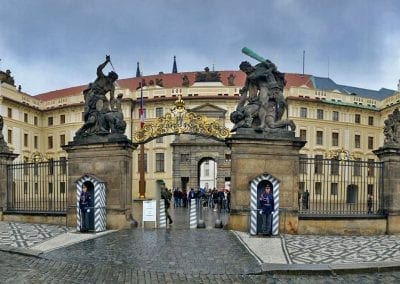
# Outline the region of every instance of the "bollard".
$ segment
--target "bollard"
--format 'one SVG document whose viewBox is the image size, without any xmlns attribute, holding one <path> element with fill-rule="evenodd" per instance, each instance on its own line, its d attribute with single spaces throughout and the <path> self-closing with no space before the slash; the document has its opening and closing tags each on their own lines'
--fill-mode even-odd
<svg viewBox="0 0 400 284">
<path fill-rule="evenodd" d="M 223 226 L 221 218 L 221 206 L 218 202 L 217 219 L 215 221 L 215 226 L 213 227 L 218 228 L 223 228 Z"/>
<path fill-rule="evenodd" d="M 159 223 L 159 228 L 166 228 L 166 220 L 165 207 L 165 203 L 164 199 L 160 199 L 160 204 L 159 208 L 160 206 Z"/>
<path fill-rule="evenodd" d="M 197 228 L 197 215 L 196 204 L 195 199 L 191 199 L 190 214 L 190 229 L 194 229 Z"/>
<path fill-rule="evenodd" d="M 206 227 L 203 217 L 203 206 L 201 202 L 200 203 L 199 210 L 200 214 L 199 215 L 199 219 L 197 223 L 197 228 L 206 228 Z"/>
</svg>

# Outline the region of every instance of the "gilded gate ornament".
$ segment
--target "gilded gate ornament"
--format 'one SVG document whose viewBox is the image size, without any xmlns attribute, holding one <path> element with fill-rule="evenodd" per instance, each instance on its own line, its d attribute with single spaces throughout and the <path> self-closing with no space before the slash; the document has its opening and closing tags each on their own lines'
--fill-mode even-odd
<svg viewBox="0 0 400 284">
<path fill-rule="evenodd" d="M 185 109 L 185 104 L 180 95 L 175 102 L 175 106 L 171 110 L 171 112 L 167 113 L 162 117 L 157 118 L 153 123 L 146 123 L 143 128 L 133 134 L 133 140 L 137 143 L 145 143 L 158 137 L 168 135 L 191 134 L 214 138 L 218 140 L 223 140 L 230 136 L 230 131 L 227 127 L 222 126 L 215 120 L 210 121 L 207 117 L 190 112 Z"/>
</svg>

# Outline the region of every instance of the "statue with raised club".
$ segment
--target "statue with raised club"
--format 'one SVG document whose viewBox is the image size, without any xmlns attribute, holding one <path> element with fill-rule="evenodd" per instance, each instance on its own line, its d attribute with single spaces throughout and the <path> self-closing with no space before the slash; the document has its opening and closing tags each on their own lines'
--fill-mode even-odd
<svg viewBox="0 0 400 284">
<path fill-rule="evenodd" d="M 240 128 L 253 128 L 256 132 L 261 132 L 273 129 L 279 129 L 286 130 L 289 126 L 291 131 L 295 131 L 295 125 L 292 120 L 282 119 L 284 113 L 287 108 L 287 104 L 283 94 L 283 89 L 286 83 L 284 78 L 284 74 L 278 71 L 276 65 L 269 60 L 265 59 L 246 47 L 241 50 L 242 52 L 259 61 L 259 64 L 252 66 L 248 61 L 243 61 L 240 65 L 240 69 L 247 74 L 245 85 L 240 91 L 241 97 L 236 109 L 231 115 L 231 121 L 235 124 L 231 131 L 233 132 Z"/>
</svg>

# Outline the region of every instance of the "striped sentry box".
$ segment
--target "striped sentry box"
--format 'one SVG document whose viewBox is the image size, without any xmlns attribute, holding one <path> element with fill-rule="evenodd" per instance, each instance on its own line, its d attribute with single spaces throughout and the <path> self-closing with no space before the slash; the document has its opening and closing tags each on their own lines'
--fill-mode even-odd
<svg viewBox="0 0 400 284">
<path fill-rule="evenodd" d="M 94 190 L 94 218 L 95 218 L 94 222 L 95 232 L 100 232 L 106 230 L 106 197 L 105 193 L 106 189 L 104 182 L 91 175 L 85 175 L 76 182 L 77 186 L 77 193 L 76 197 L 77 207 L 77 229 L 79 232 L 81 225 L 81 219 L 79 209 L 79 203 L 80 195 L 82 190 L 82 186 L 85 182 L 89 182 L 93 184 Z"/>
<path fill-rule="evenodd" d="M 257 207 L 258 200 L 257 191 L 257 186 L 262 180 L 266 180 L 272 183 L 273 188 L 274 206 L 273 220 L 272 223 L 272 235 L 278 235 L 279 231 L 279 182 L 272 176 L 267 174 L 263 174 L 253 180 L 251 183 L 250 207 L 251 211 L 250 222 L 250 235 L 257 235 L 257 216 L 258 212 Z"/>
</svg>

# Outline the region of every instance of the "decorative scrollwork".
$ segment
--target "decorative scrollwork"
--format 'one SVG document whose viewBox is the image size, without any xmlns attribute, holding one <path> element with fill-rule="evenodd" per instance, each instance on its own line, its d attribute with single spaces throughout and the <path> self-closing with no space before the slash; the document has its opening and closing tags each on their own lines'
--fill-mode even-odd
<svg viewBox="0 0 400 284">
<path fill-rule="evenodd" d="M 175 106 L 171 110 L 171 112 L 167 113 L 162 117 L 157 118 L 154 122 L 145 124 L 143 128 L 133 134 L 133 140 L 137 143 L 145 143 L 158 137 L 169 135 L 190 134 L 198 135 L 213 138 L 219 140 L 223 140 L 230 136 L 230 131 L 227 127 L 221 126 L 216 120 L 209 121 L 207 117 L 190 112 L 186 110 L 184 102 L 180 96 L 175 102 Z"/>
</svg>

